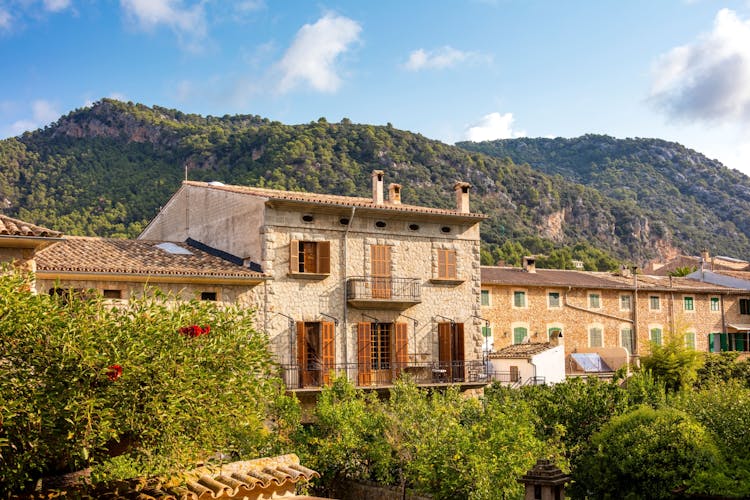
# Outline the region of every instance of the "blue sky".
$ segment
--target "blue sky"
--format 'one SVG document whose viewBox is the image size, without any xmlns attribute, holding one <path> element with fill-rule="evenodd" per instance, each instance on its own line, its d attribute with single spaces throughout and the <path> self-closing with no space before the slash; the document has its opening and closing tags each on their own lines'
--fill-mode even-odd
<svg viewBox="0 0 750 500">
<path fill-rule="evenodd" d="M 206 115 L 253 114 L 290 124 L 311 122 L 322 116 L 335 123 L 345 117 L 359 123 L 387 124 L 447 142 L 515 137 L 573 137 L 592 132 L 620 137 L 655 137 L 677 141 L 750 175 L 750 0 L 716 2 L 711 0 L 588 1 L 494 0 L 305 1 L 299 0 L 0 0 L 0 137 L 10 137 L 55 121 L 61 115 L 106 96 Z"/>
</svg>

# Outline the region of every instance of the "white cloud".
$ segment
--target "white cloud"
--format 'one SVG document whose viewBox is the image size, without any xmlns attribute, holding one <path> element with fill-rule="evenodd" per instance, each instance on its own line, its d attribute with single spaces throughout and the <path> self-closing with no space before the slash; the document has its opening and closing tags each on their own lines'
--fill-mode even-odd
<svg viewBox="0 0 750 500">
<path fill-rule="evenodd" d="M 712 32 L 701 35 L 694 43 L 677 47 L 659 57 L 653 68 L 653 80 L 649 100 L 672 117 L 691 120 L 702 120 L 716 122 L 741 122 L 750 123 L 750 21 L 740 19 L 734 11 L 723 9 L 716 14 Z"/>
<path fill-rule="evenodd" d="M 10 135 L 15 136 L 27 131 L 33 130 L 39 128 L 57 120 L 61 115 L 50 102 L 45 100 L 37 100 L 32 103 L 31 107 L 32 117 L 30 118 L 18 120 L 10 125 Z"/>
<path fill-rule="evenodd" d="M 13 18 L 9 11 L 1 7 L 0 8 L 0 31 L 11 31 Z"/>
<path fill-rule="evenodd" d="M 336 63 L 340 56 L 350 50 L 351 45 L 358 41 L 361 30 L 360 24 L 353 20 L 345 17 L 328 14 L 320 19 L 314 24 L 306 24 L 298 32 L 295 39 L 278 64 L 278 68 L 282 73 L 279 89 L 282 93 L 288 91 L 303 83 L 307 83 L 315 90 L 323 92 L 335 92 L 341 86 L 341 78 L 337 72 Z"/>
<path fill-rule="evenodd" d="M 404 65 L 405 68 L 412 71 L 417 71 L 425 69 L 443 69 L 455 66 L 465 61 L 479 59 L 480 57 L 477 53 L 460 51 L 449 46 L 446 46 L 433 51 L 426 51 L 421 48 L 411 52 L 408 60 Z"/>
<path fill-rule="evenodd" d="M 43 0 L 44 8 L 51 12 L 59 12 L 66 9 L 71 6 L 71 0 Z"/>
<path fill-rule="evenodd" d="M 527 135 L 525 131 L 515 131 L 512 126 L 514 121 L 512 113 L 501 114 L 497 112 L 493 112 L 484 116 L 476 123 L 468 127 L 465 132 L 465 136 L 466 140 L 477 142 L 500 139 L 523 137 Z"/>
<path fill-rule="evenodd" d="M 168 27 L 176 34 L 181 45 L 192 51 L 197 51 L 201 49 L 200 42 L 206 37 L 207 31 L 205 14 L 202 2 L 189 7 L 183 5 L 182 0 L 121 0 L 121 5 L 127 15 L 133 19 L 142 29 L 149 30 L 154 29 L 162 25 Z"/>
</svg>

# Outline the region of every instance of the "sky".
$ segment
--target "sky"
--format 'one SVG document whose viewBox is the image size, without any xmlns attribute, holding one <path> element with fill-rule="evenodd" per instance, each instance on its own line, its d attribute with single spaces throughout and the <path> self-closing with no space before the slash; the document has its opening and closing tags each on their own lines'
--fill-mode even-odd
<svg viewBox="0 0 750 500">
<path fill-rule="evenodd" d="M 393 126 L 449 143 L 520 137 L 576 137 L 590 132 L 618 137 L 650 137 L 679 142 L 750 176 L 750 0 L 590 0 L 331 0 L 0 0 L 0 139 L 48 125 L 69 112 L 107 97 L 206 115 L 252 114 L 289 124 L 308 123 L 323 117 L 332 123 L 347 118 L 356 123 Z"/>
</svg>

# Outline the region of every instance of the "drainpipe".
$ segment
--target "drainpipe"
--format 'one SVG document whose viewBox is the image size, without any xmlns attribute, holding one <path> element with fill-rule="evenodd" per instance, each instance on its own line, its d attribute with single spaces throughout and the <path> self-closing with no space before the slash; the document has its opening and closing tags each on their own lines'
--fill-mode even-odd
<svg viewBox="0 0 750 500">
<path fill-rule="evenodd" d="M 674 296 L 674 292 L 670 290 L 669 294 L 670 303 L 669 306 L 669 313 L 670 329 L 673 336 L 675 333 L 675 317 Z M 671 290 L 673 285 L 672 281 L 672 277 L 670 274 L 669 279 L 669 286 Z"/>
<path fill-rule="evenodd" d="M 725 314 L 724 301 L 724 294 L 720 294 L 721 319 L 722 323 L 722 328 L 721 333 L 725 333 L 727 331 L 726 324 Z M 721 352 L 721 348 L 719 346 L 719 350 L 717 352 Z M 711 352 L 711 350 L 709 347 L 709 352 Z"/>
<path fill-rule="evenodd" d="M 637 266 L 633 266 L 632 270 L 633 274 L 633 310 L 632 314 L 633 318 L 633 352 L 632 354 L 635 359 L 636 365 L 637 367 L 639 364 L 638 319 L 638 293 Z"/>
<path fill-rule="evenodd" d="M 349 231 L 352 225 L 355 214 L 356 208 L 354 205 L 351 210 L 350 218 L 345 231 L 343 239 L 343 255 L 342 260 L 343 278 L 343 320 L 342 324 L 343 336 L 343 355 L 344 363 L 348 373 L 348 303 L 346 298 L 347 290 L 347 275 L 348 271 L 347 250 L 348 245 L 347 240 Z"/>
</svg>

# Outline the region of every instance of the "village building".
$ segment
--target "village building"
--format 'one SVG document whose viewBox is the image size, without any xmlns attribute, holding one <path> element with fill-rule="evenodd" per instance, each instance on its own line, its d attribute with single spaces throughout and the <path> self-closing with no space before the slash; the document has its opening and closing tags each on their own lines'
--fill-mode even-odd
<svg viewBox="0 0 750 500">
<path fill-rule="evenodd" d="M 560 336 L 569 360 L 572 353 L 585 352 L 598 353 L 613 360 L 648 354 L 649 341 L 664 343 L 669 335 L 680 335 L 687 346 L 700 351 L 710 351 L 730 325 L 741 323 L 743 317 L 740 305 L 747 295 L 746 291 L 683 278 L 634 274 L 625 271 L 620 274 L 563 270 L 536 269 L 533 258 L 528 257 L 522 268 L 502 267 L 482 267 L 481 315 L 489 321 L 484 334 L 495 352 L 513 344 L 547 342 L 556 335 Z M 565 371 L 574 372 L 581 369 L 572 363 Z M 612 365 L 623 365 L 621 361 L 612 361 Z"/>
<path fill-rule="evenodd" d="M 0 263 L 13 263 L 17 266 L 32 272 L 36 270 L 35 263 L 35 257 L 38 251 L 61 240 L 63 233 L 0 214 Z"/>
<path fill-rule="evenodd" d="M 403 372 L 411 372 L 418 383 L 461 383 L 484 364 L 479 299 L 480 277 L 479 253 L 480 245 L 479 224 L 486 216 L 469 212 L 469 183 L 457 182 L 454 187 L 455 209 L 442 209 L 403 204 L 400 184 L 389 184 L 386 197 L 383 171 L 373 171 L 371 198 L 340 196 L 191 181 L 186 180 L 139 237 L 146 240 L 181 242 L 191 240 L 224 252 L 268 277 L 255 293 L 258 327 L 268 334 L 273 352 L 282 366 L 286 383 L 291 389 L 316 388 L 327 382 L 332 371 L 346 374 L 361 387 L 389 385 Z"/>
<path fill-rule="evenodd" d="M 666 261 L 650 261 L 643 269 L 644 274 L 659 276 L 666 276 L 685 270 L 728 271 L 746 271 L 750 270 L 750 262 L 740 259 L 724 256 L 711 256 L 709 251 L 704 251 L 699 255 L 678 255 Z"/>
</svg>

